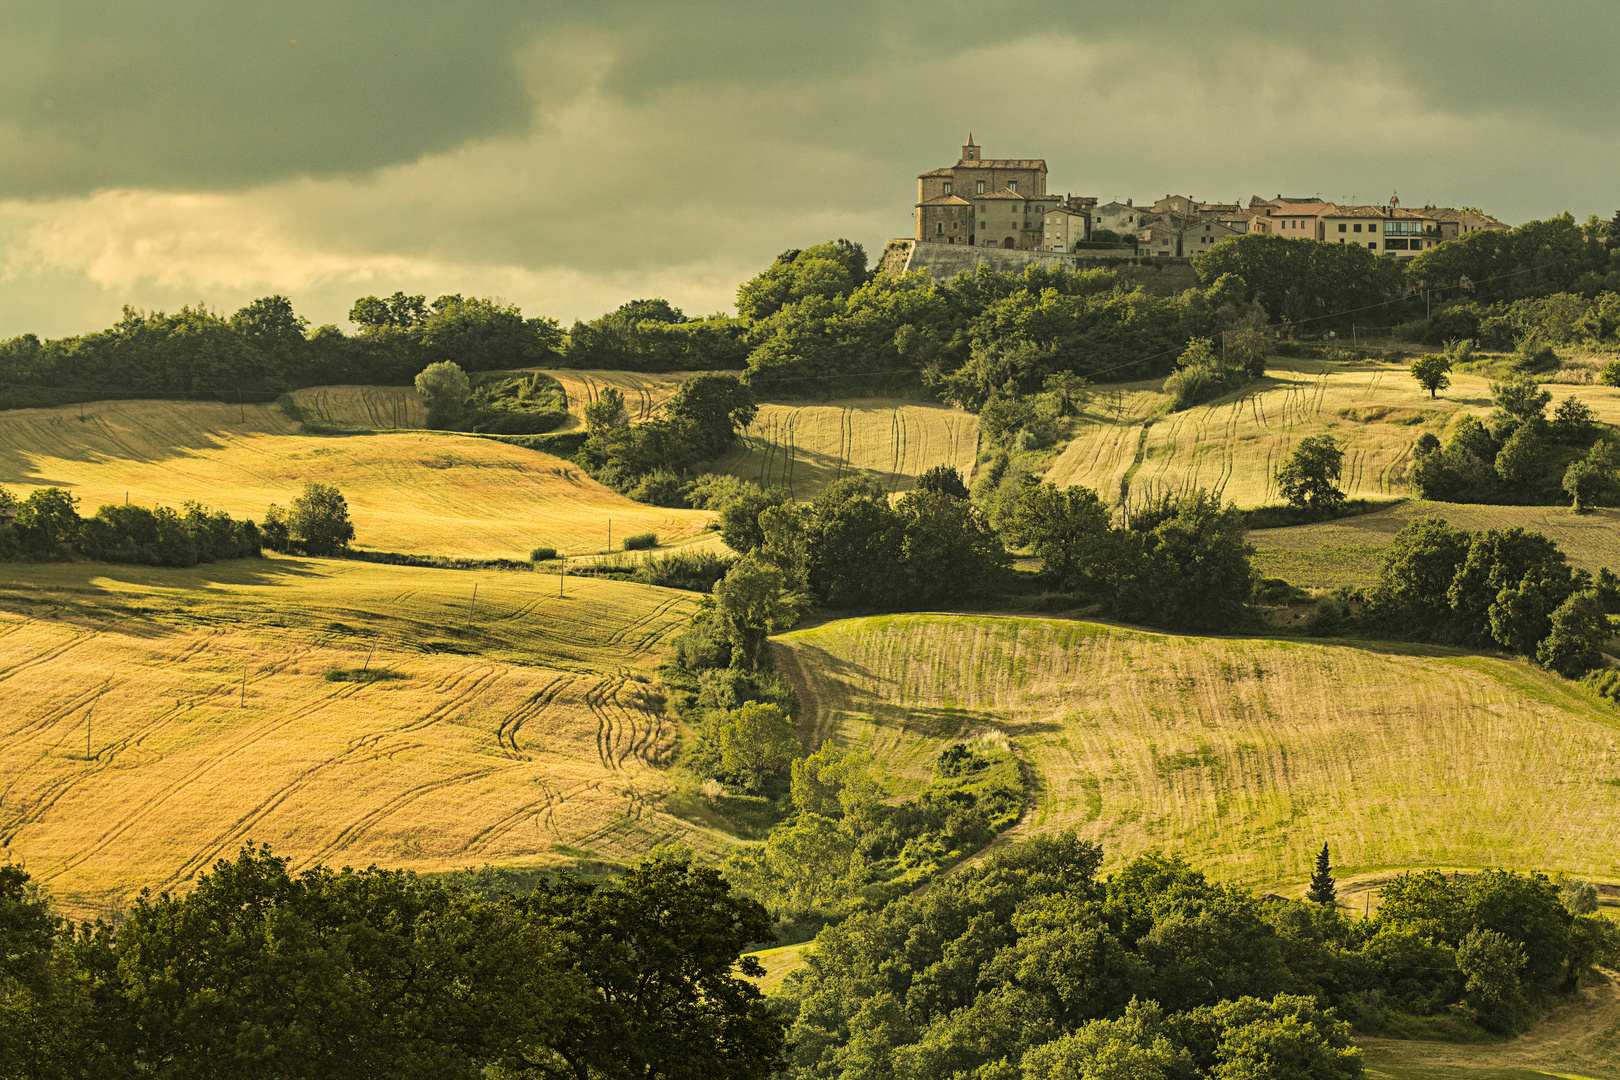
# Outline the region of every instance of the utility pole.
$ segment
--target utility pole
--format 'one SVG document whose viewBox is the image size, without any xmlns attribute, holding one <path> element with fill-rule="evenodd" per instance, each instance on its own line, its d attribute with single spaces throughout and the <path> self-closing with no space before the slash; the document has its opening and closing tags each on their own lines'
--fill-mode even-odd
<svg viewBox="0 0 1620 1080">
<path fill-rule="evenodd" d="M 475 582 L 469 607 L 469 611 L 467 623 L 467 628 L 470 633 L 471 629 L 473 613 L 476 602 L 477 583 Z"/>
<path fill-rule="evenodd" d="M 370 659 L 374 653 L 376 642 L 374 640 L 368 653 L 368 655 L 364 665 L 362 673 L 368 672 Z"/>
<path fill-rule="evenodd" d="M 562 563 L 559 575 L 559 598 L 564 598 L 564 583 L 566 575 L 566 556 L 562 556 Z"/>
<path fill-rule="evenodd" d="M 245 708 L 245 691 L 248 673 L 248 666 L 244 665 L 239 708 Z"/>
<path fill-rule="evenodd" d="M 609 517 L 607 521 L 607 552 L 611 554 L 611 517 Z"/>
<path fill-rule="evenodd" d="M 86 761 L 91 760 L 91 719 L 93 715 L 94 703 L 93 701 L 87 711 L 86 722 Z"/>
</svg>

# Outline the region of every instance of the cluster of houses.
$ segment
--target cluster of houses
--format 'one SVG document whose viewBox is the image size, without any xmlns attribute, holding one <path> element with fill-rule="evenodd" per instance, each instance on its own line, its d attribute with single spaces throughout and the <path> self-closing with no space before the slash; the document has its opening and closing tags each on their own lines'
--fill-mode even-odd
<svg viewBox="0 0 1620 1080">
<path fill-rule="evenodd" d="M 956 164 L 919 175 L 915 241 L 1061 253 L 1130 246 L 1138 256 L 1190 257 L 1231 236 L 1252 232 L 1364 246 L 1397 259 L 1408 259 L 1435 245 L 1479 229 L 1509 229 L 1507 225 L 1479 211 L 1428 206 L 1415 210 L 1402 207 L 1394 194 L 1386 205 L 1341 205 L 1316 198 L 1252 197 L 1248 203 L 1207 203 L 1186 196 L 1168 195 L 1150 204 L 1137 205 L 1131 200 L 1100 204 L 1097 198 L 1047 192 L 1047 169 L 1043 159 L 986 159 L 970 134 Z"/>
</svg>

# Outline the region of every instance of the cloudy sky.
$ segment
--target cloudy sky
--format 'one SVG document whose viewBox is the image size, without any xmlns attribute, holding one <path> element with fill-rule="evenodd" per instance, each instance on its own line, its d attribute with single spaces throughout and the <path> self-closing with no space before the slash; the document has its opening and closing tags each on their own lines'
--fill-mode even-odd
<svg viewBox="0 0 1620 1080">
<path fill-rule="evenodd" d="M 1053 190 L 1143 200 L 1173 192 L 1227 201 L 1262 193 L 1480 206 L 1513 223 L 1566 210 L 1610 217 L 1620 205 L 1620 69 L 1613 61 L 1620 6 L 1611 0 L 1399 2 L 1043 2 L 999 6 L 948 0 L 795 4 L 738 0 L 557 2 L 285 0 L 264 4 L 163 0 L 0 0 L 0 333 L 68 334 L 109 324 L 124 303 L 165 309 L 199 301 L 228 312 L 256 295 L 283 292 L 314 322 L 344 322 L 354 296 L 395 291 L 500 295 L 533 314 L 589 318 L 630 298 L 661 294 L 694 314 L 730 308 L 736 284 L 784 248 L 845 236 L 877 253 L 886 238 L 908 234 L 917 172 L 953 162 L 969 128 L 988 156 L 1045 157 Z"/>
</svg>

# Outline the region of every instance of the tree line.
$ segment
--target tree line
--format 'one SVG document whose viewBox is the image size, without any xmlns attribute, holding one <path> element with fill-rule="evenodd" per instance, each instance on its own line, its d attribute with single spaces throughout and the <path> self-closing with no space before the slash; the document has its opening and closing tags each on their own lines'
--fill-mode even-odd
<svg viewBox="0 0 1620 1080">
<path fill-rule="evenodd" d="M 284 553 L 298 551 L 313 555 L 336 555 L 346 550 L 355 537 L 345 498 L 335 486 L 310 481 L 286 509 L 271 503 L 261 525 L 251 520 L 235 520 L 223 511 L 210 511 L 195 501 L 186 502 L 181 509 L 105 503 L 88 519 L 78 513 L 79 498 L 60 488 L 38 488 L 23 500 L 0 488 L 0 561 L 58 561 L 77 553 L 97 561 L 183 568 L 218 560 L 260 556 L 265 545 Z"/>
<path fill-rule="evenodd" d="M 1352 1078 L 1364 1073 L 1349 1030 L 1424 1029 L 1456 1038 L 1523 1030 L 1552 995 L 1569 990 L 1594 961 L 1613 955 L 1614 931 L 1602 917 L 1576 913 L 1545 876 L 1493 871 L 1457 877 L 1430 871 L 1403 874 L 1383 888 L 1381 909 L 1369 919 L 1351 920 L 1336 907 L 1325 847 L 1309 901 L 1262 898 L 1247 889 L 1217 883 L 1179 857 L 1151 851 L 1103 878 L 1101 848 L 1068 832 L 1012 845 L 918 893 L 824 930 L 782 991 L 791 1019 L 788 1078 L 906 1076 L 921 1080 L 1133 1077 L 1137 1080 Z"/>
<path fill-rule="evenodd" d="M 25 871 L 0 865 L 0 1075 L 21 1080 L 146 1077 L 161 1080 L 308 1080 L 591 1078 L 752 1080 L 770 1075 L 780 1062 L 785 1022 L 747 978 L 762 971 L 743 948 L 772 940 L 771 921 L 757 903 L 737 895 L 717 871 L 657 852 L 612 882 L 549 876 L 524 895 L 483 893 L 403 871 L 312 868 L 293 873 L 286 858 L 249 846 L 233 860 L 217 862 L 186 895 L 142 893 L 117 920 L 74 923 L 56 917 Z"/>
<path fill-rule="evenodd" d="M 303 386 L 345 383 L 407 385 L 429 363 L 453 361 L 468 371 L 502 370 L 554 363 L 562 346 L 563 334 L 555 319 L 525 318 L 517 307 L 497 300 L 444 295 L 429 303 L 424 296 L 396 293 L 389 298 L 361 297 L 349 315 L 359 329 L 349 335 L 330 323 L 313 329 L 284 295 L 262 296 L 227 317 L 200 305 L 171 313 L 124 308 L 120 321 L 105 330 L 45 341 L 29 333 L 0 342 L 0 408 L 30 407 L 121 396 L 212 396 L 232 401 L 245 392 L 267 396 Z"/>
</svg>

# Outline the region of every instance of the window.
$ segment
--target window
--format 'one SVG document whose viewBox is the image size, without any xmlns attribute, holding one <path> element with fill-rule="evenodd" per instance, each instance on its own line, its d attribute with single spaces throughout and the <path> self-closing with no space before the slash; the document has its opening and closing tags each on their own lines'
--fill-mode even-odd
<svg viewBox="0 0 1620 1080">
<path fill-rule="evenodd" d="M 1357 233 L 1362 232 L 1362 224 L 1356 223 L 1353 227 L 1353 231 Z"/>
<path fill-rule="evenodd" d="M 1341 222 L 1338 226 L 1338 232 L 1347 232 L 1347 225 Z"/>
<path fill-rule="evenodd" d="M 1368 242 L 1368 248 L 1376 250 L 1377 246 L 1377 242 L 1375 241 Z"/>
<path fill-rule="evenodd" d="M 976 194 L 985 194 L 985 182 L 981 180 L 976 182 Z"/>
<path fill-rule="evenodd" d="M 936 223 L 936 235 L 944 234 L 943 223 Z"/>
<path fill-rule="evenodd" d="M 1010 191 L 1017 192 L 1018 188 L 1018 182 L 1014 180 L 1015 181 L 1009 181 L 1007 185 Z"/>
<path fill-rule="evenodd" d="M 951 195 L 953 192 L 953 183 L 947 180 L 943 185 L 943 191 L 945 195 Z"/>
</svg>

